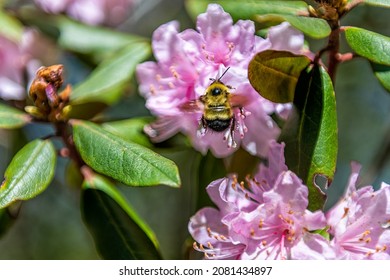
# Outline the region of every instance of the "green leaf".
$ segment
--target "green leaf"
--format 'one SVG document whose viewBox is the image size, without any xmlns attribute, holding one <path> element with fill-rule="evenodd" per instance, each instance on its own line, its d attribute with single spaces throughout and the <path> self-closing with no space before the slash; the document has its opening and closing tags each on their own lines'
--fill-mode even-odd
<svg viewBox="0 0 390 280">
<path fill-rule="evenodd" d="M 71 104 L 76 105 L 93 102 L 101 102 L 109 105 L 115 102 L 120 98 L 123 91 L 129 82 L 134 73 L 136 66 L 150 55 L 150 45 L 144 42 L 139 42 L 122 49 L 113 57 L 105 60 L 95 69 L 87 79 L 80 84 L 76 85 L 71 95 Z"/>
<path fill-rule="evenodd" d="M 313 38 L 318 39 L 327 37 L 331 33 L 331 29 L 329 25 L 325 20 L 318 18 L 300 16 L 288 15 L 268 14 L 266 15 L 261 15 L 257 16 L 255 20 L 260 23 L 267 22 L 272 22 L 277 24 L 285 21 L 289 22 L 292 26 L 301 31 L 305 34 Z"/>
<path fill-rule="evenodd" d="M 22 38 L 23 30 L 23 25 L 15 18 L 11 16 L 4 12 L 4 10 L 0 9 L 0 34 L 6 37 L 10 40 L 15 42 L 19 42 Z"/>
<path fill-rule="evenodd" d="M 88 121 L 72 120 L 74 132 L 74 140 L 77 148 L 83 160 L 96 171 L 113 178 L 125 184 L 133 186 L 149 186 L 163 184 L 177 188 L 180 184 L 180 179 L 177 167 L 173 162 L 142 146 L 134 143 L 125 141 L 121 138 L 114 135 L 98 126 Z"/>
<path fill-rule="evenodd" d="M 1 103 L 0 104 L 0 128 L 10 129 L 23 127 L 25 125 L 31 121 L 31 119 L 29 115 L 24 113 L 17 109 L 6 105 Z"/>
<path fill-rule="evenodd" d="M 147 43 L 146 39 L 142 37 L 116 31 L 112 29 L 86 25 L 72 20 L 64 16 L 56 16 L 53 20 L 55 25 L 59 30 L 58 44 L 63 48 L 84 54 L 90 55 L 91 53 L 100 58 L 104 57 L 108 54 L 127 46 L 140 43 Z"/>
<path fill-rule="evenodd" d="M 363 3 L 370 5 L 376 6 L 389 7 L 390 7 L 390 1 L 388 0 L 363 0 Z"/>
<path fill-rule="evenodd" d="M 357 54 L 366 58 L 375 63 L 386 65 L 390 66 L 390 38 L 380 34 L 360 28 L 356 27 L 345 27 L 345 34 L 347 41 L 350 46 Z"/>
<path fill-rule="evenodd" d="M 14 157 L 5 172 L 4 179 L 0 187 L 0 208 L 3 208 L 18 200 L 27 200 L 36 196 L 45 190 L 50 183 L 54 175 L 56 160 L 56 152 L 51 142 L 47 140 L 45 141 L 37 139 L 24 146 Z"/>
<path fill-rule="evenodd" d="M 149 139 L 149 137 L 144 134 L 143 131 L 144 126 L 150 123 L 152 119 L 151 117 L 142 117 L 138 118 L 135 118 L 123 120 L 108 122 L 102 124 L 102 127 L 113 134 L 121 137 L 125 140 L 133 142 L 149 148 L 153 147 Z"/>
<path fill-rule="evenodd" d="M 116 31 L 112 29 L 106 28 L 99 26 L 89 26 L 73 20 L 68 17 L 60 15 L 50 15 L 39 10 L 29 7 L 24 7 L 18 10 L 18 15 L 27 25 L 39 27 L 40 31 L 57 40 L 57 43 L 61 48 L 90 56 L 94 59 L 95 62 L 99 62 L 104 59 L 109 55 L 126 46 L 141 42 L 147 42 L 147 39 L 136 35 Z"/>
<path fill-rule="evenodd" d="M 155 235 L 151 229 L 147 226 L 112 183 L 105 178 L 96 174 L 94 174 L 83 183 L 84 189 L 82 199 L 82 203 L 83 217 L 94 238 L 98 250 L 104 259 L 138 259 L 142 260 L 147 259 L 162 259 L 157 249 L 159 245 Z"/>
<path fill-rule="evenodd" d="M 384 88 L 389 92 L 390 92 L 390 66 L 381 65 L 372 63 L 372 67 L 374 71 L 375 76 L 376 76 Z"/>
<path fill-rule="evenodd" d="M 257 54 L 249 63 L 248 72 L 248 77 L 251 84 L 255 90 L 265 98 L 274 102 L 283 103 L 292 102 L 294 98 L 294 94 L 297 82 L 301 72 L 309 65 L 310 61 L 308 57 L 301 55 L 296 55 L 289 52 L 283 51 L 266 50 Z"/>
<path fill-rule="evenodd" d="M 259 14 L 267 14 L 271 13 L 296 15 L 302 12 L 307 12 L 307 4 L 303 1 L 272 1 L 250 0 L 245 1 L 229 0 L 222 0 L 217 2 L 218 4 L 222 6 L 224 10 L 232 16 L 234 20 L 245 19 L 253 19 L 254 15 Z M 203 0 L 190 0 L 186 2 L 186 6 L 189 13 L 195 19 L 200 13 L 204 13 L 206 11 L 208 4 L 215 3 L 215 1 Z"/>
<path fill-rule="evenodd" d="M 282 131 L 280 140 L 286 143 L 285 151 L 286 163 L 290 170 L 294 171 L 304 182 L 309 187 L 309 209 L 314 210 L 321 209 L 324 203 L 325 197 L 321 190 L 319 183 L 320 179 L 326 179 L 324 185 L 329 185 L 333 178 L 335 170 L 338 146 L 337 137 L 337 117 L 335 97 L 331 80 L 326 71 L 322 67 L 316 66 L 309 72 L 303 71 L 299 79 L 294 100 L 295 109 L 290 116 Z"/>
</svg>

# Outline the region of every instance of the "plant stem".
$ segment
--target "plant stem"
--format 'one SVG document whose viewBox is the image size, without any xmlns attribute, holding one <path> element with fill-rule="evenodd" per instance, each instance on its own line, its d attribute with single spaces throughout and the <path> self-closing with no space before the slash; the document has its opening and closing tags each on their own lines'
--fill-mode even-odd
<svg viewBox="0 0 390 280">
<path fill-rule="evenodd" d="M 328 71 L 328 73 L 334 85 L 336 76 L 337 67 L 340 61 L 339 59 L 340 37 L 340 23 L 339 21 L 335 21 L 330 23 L 332 30 L 331 35 L 330 33 L 327 49 L 329 49 Z"/>
<path fill-rule="evenodd" d="M 69 132 L 69 124 L 66 122 L 56 122 L 55 125 L 57 135 L 61 137 L 62 140 L 69 152 L 68 154 L 69 158 L 75 162 L 77 166 L 80 170 L 86 165 L 84 161 L 81 158 L 78 152 L 75 147 L 71 134 Z"/>
</svg>

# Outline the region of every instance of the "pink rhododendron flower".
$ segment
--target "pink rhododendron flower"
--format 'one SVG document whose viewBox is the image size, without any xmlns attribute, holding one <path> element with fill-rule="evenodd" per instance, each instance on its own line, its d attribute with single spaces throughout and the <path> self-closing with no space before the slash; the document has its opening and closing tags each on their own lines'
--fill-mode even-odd
<svg viewBox="0 0 390 280">
<path fill-rule="evenodd" d="M 253 155 L 266 155 L 269 139 L 275 139 L 279 134 L 280 130 L 269 115 L 275 113 L 283 113 L 289 106 L 277 105 L 262 98 L 251 86 L 247 77 L 247 68 L 250 61 L 256 53 L 275 46 L 280 50 L 286 42 L 285 50 L 296 52 L 303 46 L 303 35 L 286 24 L 270 29 L 269 38 L 264 39 L 255 35 L 254 22 L 246 20 L 240 20 L 234 24 L 231 16 L 227 13 L 218 4 L 210 4 L 206 12 L 197 16 L 197 30 L 189 29 L 179 33 L 178 22 L 170 22 L 159 27 L 153 34 L 152 47 L 157 62 L 146 62 L 137 66 L 137 74 L 140 93 L 147 99 L 146 106 L 157 118 L 156 122 L 148 126 L 145 130 L 155 142 L 163 141 L 179 132 L 189 136 L 194 147 L 203 153 L 210 149 L 215 156 L 222 157 L 227 156 L 241 146 Z M 233 108 L 233 119 L 236 121 L 231 134 L 230 127 L 220 133 L 209 129 L 205 130 L 200 123 L 204 110 L 185 110 L 186 105 L 204 96 L 211 83 L 210 79 L 218 80 L 230 87 L 229 92 L 233 95 L 243 98 L 247 101 Z"/>
<path fill-rule="evenodd" d="M 262 165 L 257 175 L 252 179 L 247 179 L 247 188 L 237 182 L 236 178 L 225 178 L 213 182 L 208 186 L 207 191 L 219 210 L 207 207 L 200 210 L 190 219 L 189 230 L 193 238 L 199 243 L 194 243 L 194 248 L 199 251 L 204 252 L 206 258 L 215 259 L 317 259 L 334 258 L 334 253 L 327 240 L 319 234 L 310 233 L 311 231 L 320 229 L 326 226 L 325 216 L 319 211 L 313 213 L 306 209 L 308 205 L 308 189 L 296 175 L 287 169 L 284 163 L 283 146 L 272 141 L 269 154 L 269 166 Z"/>
<path fill-rule="evenodd" d="M 352 173 L 350 177 L 346 192 L 341 201 L 328 211 L 326 215 L 328 223 L 330 227 L 329 231 L 333 236 L 331 243 L 335 247 L 338 259 L 390 259 L 390 233 L 389 229 L 390 223 L 390 186 L 384 183 L 378 191 L 374 191 L 372 187 L 368 186 L 357 189 L 356 186 L 360 169 L 360 165 L 356 163 L 352 163 Z"/>
<path fill-rule="evenodd" d="M 33 30 L 26 30 L 22 35 L 21 40 L 18 42 L 11 40 L 0 34 L 0 98 L 7 100 L 21 100 L 27 98 L 26 89 L 26 81 L 24 81 L 24 76 L 32 77 L 40 64 L 35 58 L 35 55 L 38 55 L 37 33 Z"/>
<path fill-rule="evenodd" d="M 66 12 L 70 17 L 90 25 L 100 25 L 104 24 L 114 26 L 125 20 L 136 1 L 134 0 L 58 0 L 54 1 L 50 0 L 35 0 L 35 3 L 46 12 L 56 14 Z"/>
<path fill-rule="evenodd" d="M 23 67 L 22 54 L 21 50 L 17 44 L 12 41 L 1 35 L 0 36 L 0 97 L 6 100 L 12 99 L 16 100 L 25 98 L 25 91 L 22 85 L 23 73 L 22 71 Z"/>
</svg>

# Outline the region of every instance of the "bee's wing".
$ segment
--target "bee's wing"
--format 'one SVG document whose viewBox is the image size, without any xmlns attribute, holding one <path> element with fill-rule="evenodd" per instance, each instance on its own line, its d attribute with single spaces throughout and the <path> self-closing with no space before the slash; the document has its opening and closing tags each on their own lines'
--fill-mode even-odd
<svg viewBox="0 0 390 280">
<path fill-rule="evenodd" d="M 248 97 L 242 94 L 231 94 L 230 97 L 230 103 L 232 106 L 233 107 L 243 107 L 248 104 L 250 103 L 250 101 Z"/>
<path fill-rule="evenodd" d="M 191 113 L 196 113 L 202 111 L 203 105 L 199 100 L 191 100 L 189 101 L 184 103 L 179 106 L 180 110 L 184 112 Z"/>
</svg>

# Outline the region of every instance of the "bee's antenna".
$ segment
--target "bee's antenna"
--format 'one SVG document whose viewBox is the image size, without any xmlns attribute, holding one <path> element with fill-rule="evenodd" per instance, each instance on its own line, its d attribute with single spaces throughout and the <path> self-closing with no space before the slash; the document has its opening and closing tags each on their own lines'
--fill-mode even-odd
<svg viewBox="0 0 390 280">
<path fill-rule="evenodd" d="M 223 73 L 219 78 L 210 78 L 208 79 L 214 82 L 216 81 L 221 82 L 221 79 L 226 73 L 230 68 L 231 67 L 227 67 Z"/>
<path fill-rule="evenodd" d="M 217 80 L 220 82 L 220 81 L 222 78 L 230 68 L 231 67 L 227 67 L 223 73 L 222 74 Z"/>
</svg>

